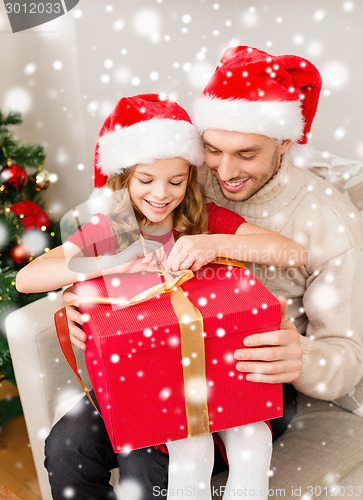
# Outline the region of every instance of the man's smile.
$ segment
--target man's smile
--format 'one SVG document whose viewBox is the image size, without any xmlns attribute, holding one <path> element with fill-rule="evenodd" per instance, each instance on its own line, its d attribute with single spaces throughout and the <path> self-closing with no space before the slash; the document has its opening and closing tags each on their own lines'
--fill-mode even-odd
<svg viewBox="0 0 363 500">
<path fill-rule="evenodd" d="M 249 177 L 248 179 L 235 181 L 220 181 L 224 189 L 230 192 L 236 192 L 244 188 L 248 181 L 249 181 Z"/>
</svg>

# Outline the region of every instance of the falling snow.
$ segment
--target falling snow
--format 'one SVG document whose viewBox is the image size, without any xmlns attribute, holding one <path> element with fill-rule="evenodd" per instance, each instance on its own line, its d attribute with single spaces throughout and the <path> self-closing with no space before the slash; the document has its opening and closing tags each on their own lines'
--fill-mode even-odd
<svg viewBox="0 0 363 500">
<path fill-rule="evenodd" d="M 32 230 L 26 232 L 22 238 L 23 244 L 27 246 L 34 254 L 38 255 L 43 253 L 48 244 L 48 235 L 41 231 L 36 230 Z"/>
<path fill-rule="evenodd" d="M 160 35 L 159 31 L 161 27 L 162 23 L 161 17 L 159 15 L 155 10 L 149 8 L 145 8 L 139 10 L 135 15 L 132 22 L 135 32 L 142 37 L 148 38 L 150 41 L 155 42 L 160 39 Z"/>
<path fill-rule="evenodd" d="M 60 61 L 58 60 L 53 63 L 53 68 L 58 71 L 62 69 L 63 67 L 63 63 Z"/>
<path fill-rule="evenodd" d="M 114 363 L 118 363 L 120 360 L 120 356 L 117 354 L 112 354 L 110 358 L 111 362 Z"/>
<path fill-rule="evenodd" d="M 344 62 L 339 60 L 334 60 L 336 61 L 331 61 L 325 64 L 321 67 L 321 72 L 324 83 L 326 86 L 332 88 L 330 89 L 338 90 L 346 86 L 350 79 L 350 74 L 349 70 L 347 66 Z"/>
<path fill-rule="evenodd" d="M 161 400 L 165 400 L 169 399 L 172 393 L 172 390 L 169 388 L 165 388 L 160 392 L 159 396 Z"/>
<path fill-rule="evenodd" d="M 120 482 L 119 486 L 119 490 L 122 497 L 123 498 L 130 500 L 139 500 L 143 497 L 143 492 L 140 484 L 135 480 L 129 479 L 125 479 Z"/>
<path fill-rule="evenodd" d="M 31 109 L 33 105 L 33 99 L 31 93 L 27 89 L 20 87 L 16 86 L 8 90 L 5 94 L 3 98 L 3 105 L 6 111 L 10 111 L 15 109 L 23 114 L 28 113 Z"/>
<path fill-rule="evenodd" d="M 63 494 L 64 498 L 69 499 L 76 498 L 76 492 L 74 488 L 70 487 L 66 487 L 63 491 Z"/>
<path fill-rule="evenodd" d="M 192 377 L 185 385 L 185 391 L 186 397 L 190 399 L 194 403 L 200 403 L 204 401 L 207 397 L 207 386 L 204 379 L 197 377 Z"/>
<path fill-rule="evenodd" d="M 247 28 L 253 28 L 257 26 L 259 22 L 259 17 L 254 7 L 250 7 L 248 11 L 246 11 L 242 14 L 241 21 L 243 26 Z"/>
</svg>

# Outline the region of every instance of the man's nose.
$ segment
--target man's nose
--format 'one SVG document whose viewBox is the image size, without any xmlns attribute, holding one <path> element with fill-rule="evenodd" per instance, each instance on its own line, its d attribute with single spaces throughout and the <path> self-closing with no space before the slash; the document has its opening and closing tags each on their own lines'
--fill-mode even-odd
<svg viewBox="0 0 363 500">
<path fill-rule="evenodd" d="M 236 160 L 233 156 L 229 155 L 222 155 L 218 167 L 218 172 L 219 178 L 223 181 L 228 181 L 235 178 L 239 176 L 239 168 L 237 164 Z"/>
</svg>

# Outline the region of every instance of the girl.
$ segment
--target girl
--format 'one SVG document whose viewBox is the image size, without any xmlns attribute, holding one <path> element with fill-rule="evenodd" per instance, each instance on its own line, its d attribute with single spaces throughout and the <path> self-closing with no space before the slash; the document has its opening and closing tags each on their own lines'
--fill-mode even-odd
<svg viewBox="0 0 363 500">
<path fill-rule="evenodd" d="M 141 95 L 121 99 L 102 127 L 95 152 L 95 193 L 92 197 L 92 203 L 97 205 L 95 217 L 69 238 L 65 244 L 39 257 L 19 271 L 16 280 L 17 289 L 25 293 L 53 290 L 71 284 L 80 279 L 92 279 L 105 274 L 131 272 L 155 268 L 154 254 L 157 250 L 159 260 L 164 259 L 159 249 L 160 242 L 171 242 L 168 233 L 172 232 L 177 241 L 172 250 L 165 244 L 166 257 L 162 265 L 167 269 L 198 269 L 219 256 L 239 260 L 283 267 L 299 267 L 306 263 L 306 252 L 302 246 L 280 235 L 248 223 L 238 215 L 211 203 L 205 206 L 197 177 L 197 166 L 202 165 L 204 156 L 201 140 L 186 112 L 175 102 L 157 95 Z M 256 498 L 267 498 L 269 465 L 271 456 L 271 432 L 265 421 L 218 432 L 226 450 L 230 469 L 223 500 L 233 498 L 238 490 L 249 491 Z M 167 443 L 169 455 L 168 499 L 178 492 L 194 491 L 194 496 L 211 499 L 210 481 L 213 465 L 214 450 L 212 434 Z M 131 202 L 136 220 L 136 226 L 126 209 L 128 198 Z M 150 236 L 142 242 L 137 235 L 138 229 Z M 84 339 L 71 340 L 84 349 Z M 108 201 L 106 207 L 99 208 L 101 198 Z M 149 499 L 153 496 L 150 490 L 143 498 Z"/>
</svg>

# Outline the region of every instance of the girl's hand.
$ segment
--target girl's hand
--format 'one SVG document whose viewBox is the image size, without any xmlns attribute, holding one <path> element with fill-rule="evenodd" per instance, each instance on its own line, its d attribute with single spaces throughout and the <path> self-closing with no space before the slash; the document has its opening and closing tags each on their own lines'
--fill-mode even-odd
<svg viewBox="0 0 363 500">
<path fill-rule="evenodd" d="M 66 309 L 71 341 L 74 345 L 81 349 L 85 351 L 86 349 L 86 345 L 87 335 L 82 329 L 81 325 L 85 324 L 85 318 L 81 313 L 76 306 L 68 306 Z M 73 287 L 69 287 L 63 291 L 62 297 L 63 297 L 62 307 L 67 303 L 78 298 L 74 291 Z"/>
<path fill-rule="evenodd" d="M 213 260 L 218 256 L 218 238 L 222 235 L 209 235 L 203 234 L 201 235 L 197 235 L 183 236 L 178 239 L 164 264 L 165 268 L 176 270 L 192 269 L 192 271 L 196 271 Z"/>
<path fill-rule="evenodd" d="M 157 241 L 145 239 L 143 240 L 139 239 L 123 251 L 115 255 L 109 256 L 104 256 L 100 258 L 101 268 L 104 271 L 103 274 L 119 273 L 135 273 L 145 271 L 156 271 L 157 267 L 157 258 L 160 262 L 165 259 L 165 254 L 163 245 Z"/>
</svg>

